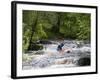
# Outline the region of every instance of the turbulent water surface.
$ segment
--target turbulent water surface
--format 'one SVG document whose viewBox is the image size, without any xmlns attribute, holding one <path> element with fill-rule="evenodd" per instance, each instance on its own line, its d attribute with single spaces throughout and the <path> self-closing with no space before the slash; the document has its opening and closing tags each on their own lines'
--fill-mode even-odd
<svg viewBox="0 0 100 80">
<path fill-rule="evenodd" d="M 78 61 L 79 59 L 87 57 L 90 58 L 91 49 L 90 44 L 89 42 L 77 41 L 73 41 L 65 40 L 64 42 L 65 44 L 63 48 L 63 51 L 59 52 L 58 50 L 57 52 L 57 46 L 62 42 L 56 41 L 52 41 L 52 44 L 46 44 L 42 46 L 44 46 L 43 50 L 33 51 L 32 51 L 28 53 L 23 53 L 23 55 L 22 68 L 26 70 L 27 69 L 32 69 L 45 68 L 49 68 L 47 67 L 51 68 L 66 67 L 73 67 L 80 66 L 76 64 L 78 64 Z"/>
</svg>

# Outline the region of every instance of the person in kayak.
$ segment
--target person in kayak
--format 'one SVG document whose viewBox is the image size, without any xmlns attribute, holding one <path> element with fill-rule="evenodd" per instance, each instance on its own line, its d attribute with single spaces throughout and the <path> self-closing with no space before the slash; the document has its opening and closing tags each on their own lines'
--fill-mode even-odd
<svg viewBox="0 0 100 80">
<path fill-rule="evenodd" d="M 62 43 L 58 45 L 57 50 L 58 51 L 62 51 L 62 49 L 64 45 L 64 43 Z"/>
<path fill-rule="evenodd" d="M 69 53 L 73 50 L 69 48 L 64 49 L 64 47 L 63 49 L 64 43 L 62 43 L 58 45 L 57 50 L 58 51 L 63 54 L 64 53 L 66 52 Z"/>
</svg>

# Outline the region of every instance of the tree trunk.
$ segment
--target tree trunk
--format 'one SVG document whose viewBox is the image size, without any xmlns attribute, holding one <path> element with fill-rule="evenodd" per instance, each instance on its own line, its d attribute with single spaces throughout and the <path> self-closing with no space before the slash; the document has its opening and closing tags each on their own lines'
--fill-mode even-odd
<svg viewBox="0 0 100 80">
<path fill-rule="evenodd" d="M 33 22 L 32 27 L 31 34 L 29 42 L 28 50 L 30 50 L 32 46 L 32 38 L 35 31 L 35 26 L 37 25 L 38 17 L 38 13 L 35 20 L 35 22 Z"/>
</svg>

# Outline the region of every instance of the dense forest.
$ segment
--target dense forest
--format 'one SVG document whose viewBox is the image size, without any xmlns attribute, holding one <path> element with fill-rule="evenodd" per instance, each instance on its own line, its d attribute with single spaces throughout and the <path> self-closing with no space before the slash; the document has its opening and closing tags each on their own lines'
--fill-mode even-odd
<svg viewBox="0 0 100 80">
<path fill-rule="evenodd" d="M 23 10 L 23 27 L 22 25 L 23 29 L 23 51 L 26 51 L 30 49 L 31 45 L 39 40 L 56 40 L 63 39 L 80 40 L 90 40 L 91 20 L 90 22 L 91 15 L 87 13 L 79 13 L 63 12 L 58 12 L 42 11 L 35 11 L 27 10 Z"/>
</svg>

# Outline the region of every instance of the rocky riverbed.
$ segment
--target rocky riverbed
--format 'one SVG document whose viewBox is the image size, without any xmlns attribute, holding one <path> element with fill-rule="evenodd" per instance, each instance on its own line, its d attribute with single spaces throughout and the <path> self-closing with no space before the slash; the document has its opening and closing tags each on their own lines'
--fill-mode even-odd
<svg viewBox="0 0 100 80">
<path fill-rule="evenodd" d="M 22 63 L 22 67 L 24 70 L 31 69 L 46 68 L 55 68 L 68 67 L 72 67 L 85 66 L 89 66 L 90 64 L 91 56 L 90 52 L 91 54 L 91 47 L 89 42 L 69 40 L 64 40 L 65 46 L 64 44 L 63 51 L 61 52 L 57 51 L 57 46 L 62 42 L 58 41 L 52 41 L 51 40 L 52 44 L 46 44 L 42 45 L 45 47 L 41 50 L 35 51 L 30 51 L 26 53 L 23 53 L 23 58 L 21 59 L 23 59 Z"/>
</svg>

